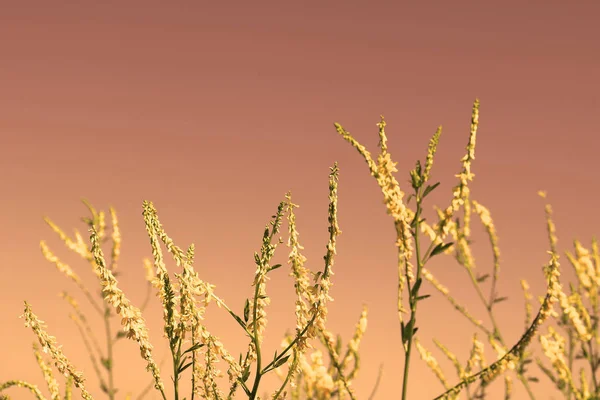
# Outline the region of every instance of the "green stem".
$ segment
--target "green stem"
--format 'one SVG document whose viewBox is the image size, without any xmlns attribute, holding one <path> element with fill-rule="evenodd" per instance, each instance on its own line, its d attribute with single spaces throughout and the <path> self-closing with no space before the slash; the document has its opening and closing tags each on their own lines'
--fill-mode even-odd
<svg viewBox="0 0 600 400">
<path fill-rule="evenodd" d="M 569 371 L 573 371 L 573 370 L 575 343 L 573 336 L 573 331 L 567 327 L 568 331 L 568 365 Z M 568 392 L 567 399 L 569 400 L 571 399 L 572 391 L 570 387 L 571 386 L 567 386 L 567 394 Z"/>
<path fill-rule="evenodd" d="M 279 397 L 281 393 L 287 385 L 290 379 L 293 372 L 293 368 L 289 368 L 288 373 L 284 381 L 280 387 L 277 391 L 273 396 L 273 400 L 279 400 Z M 297 357 L 298 357 L 296 353 L 295 352 L 293 361 L 291 366 L 295 366 L 298 362 Z"/>
<path fill-rule="evenodd" d="M 596 358 L 593 347 L 592 346 L 591 339 L 588 343 L 589 355 L 589 357 L 588 362 L 589 360 L 591 374 L 594 387 L 594 393 L 598 393 L 598 383 L 596 377 L 596 369 L 594 365 Z"/>
<path fill-rule="evenodd" d="M 407 283 L 409 290 L 409 300 L 411 311 L 411 316 L 408 325 L 408 336 L 407 347 L 405 353 L 402 396 L 402 400 L 406 400 L 407 396 L 409 369 L 414 332 L 413 332 L 416 320 L 417 303 L 418 291 L 413 295 L 410 289 L 410 281 L 407 274 Z M 421 200 L 419 190 L 416 190 L 416 198 L 417 206 L 414 218 L 415 218 L 415 230 L 414 232 L 415 248 L 417 263 L 417 269 L 415 282 L 419 282 L 422 267 L 423 265 L 420 258 L 419 233 L 419 220 L 421 212 Z M 408 272 L 407 260 L 405 258 L 405 264 Z"/>
<path fill-rule="evenodd" d="M 517 375 L 520 381 L 521 381 L 529 396 L 532 400 L 535 400 L 535 396 L 529 384 L 529 383 L 525 377 L 524 374 L 518 373 Z"/>
<path fill-rule="evenodd" d="M 472 283 L 475 288 L 478 295 L 480 299 L 484 305 L 489 317 L 493 327 L 493 334 L 503 346 L 506 346 L 495 318 L 492 309 L 493 305 L 493 301 L 488 303 L 485 298 L 476 277 L 473 272 L 471 266 L 466 268 Z M 525 388 L 528 394 L 530 399 L 535 400 L 535 397 L 527 380 L 522 373 L 517 371 L 517 376 Z"/>
<path fill-rule="evenodd" d="M 180 361 L 181 355 L 181 344 L 182 340 L 179 338 L 177 341 L 177 349 L 175 352 L 175 346 L 173 345 L 170 346 L 172 355 L 173 374 L 174 392 L 174 400 L 179 400 L 178 388 L 178 384 L 179 378 L 178 369 Z M 170 342 L 172 339 L 170 337 Z"/>
<path fill-rule="evenodd" d="M 196 351 L 192 351 L 192 363 L 191 392 L 191 400 L 194 400 L 195 396 L 195 375 L 194 370 L 195 372 L 196 358 Z M 192 328 L 191 335 L 193 339 L 195 336 L 195 326 L 193 326 Z M 196 344 L 192 340 L 192 345 Z"/>
<path fill-rule="evenodd" d="M 108 395 L 110 400 L 114 400 L 114 396 L 115 392 L 114 387 L 113 362 L 113 343 L 110 325 L 110 308 L 107 306 L 105 306 L 104 321 L 107 340 L 107 355 L 108 385 Z"/>
<path fill-rule="evenodd" d="M 255 348 L 256 354 L 256 374 L 251 394 L 248 400 L 255 400 L 262 375 L 261 374 L 261 367 L 262 361 L 260 345 L 258 341 L 257 332 L 257 309 L 256 311 L 258 296 L 258 291 L 259 283 L 255 286 L 257 287 L 255 295 L 253 311 L 253 329 L 253 340 Z"/>
</svg>

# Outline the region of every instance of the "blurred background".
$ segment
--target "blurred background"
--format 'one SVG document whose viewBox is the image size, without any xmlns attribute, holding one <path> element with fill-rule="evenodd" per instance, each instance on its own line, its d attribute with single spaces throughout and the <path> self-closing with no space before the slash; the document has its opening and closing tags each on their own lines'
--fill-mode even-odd
<svg viewBox="0 0 600 400">
<path fill-rule="evenodd" d="M 2 340 L 0 347 L 0 381 L 22 378 L 47 390 L 31 349 L 35 336 L 20 317 L 26 299 L 77 368 L 84 371 L 92 394 L 104 399 L 77 328 L 69 318 L 70 306 L 57 295 L 64 290 L 77 298 L 102 339 L 103 326 L 79 290 L 40 254 L 40 240 L 78 273 L 95 294 L 100 287 L 88 263 L 67 249 L 42 219 L 46 215 L 72 237 L 73 227 L 89 238 L 81 217 L 90 215 L 80 199 L 86 198 L 99 209 L 117 208 L 123 239 L 119 285 L 135 305 L 141 306 L 146 292 L 142 259 L 152 255 L 141 212 L 143 199 L 153 201 L 166 231 L 181 248 L 196 244 L 196 266 L 201 278 L 216 285 L 216 293 L 240 314 L 252 290 L 255 251 L 260 251 L 262 232 L 287 191 L 291 190 L 307 268 L 322 270 L 327 241 L 328 173 L 333 163 L 339 162 L 339 224 L 343 233 L 338 239 L 327 327 L 349 341 L 364 303 L 369 307 L 368 329 L 361 347 L 361 372 L 353 384 L 359 399 L 367 399 L 375 384 L 380 363 L 384 371 L 375 399 L 399 398 L 403 359 L 395 302 L 397 285 L 395 231 L 380 191 L 364 160 L 336 131 L 332 123 L 339 122 L 376 157 L 379 114 L 386 116 L 389 151 L 399 170 L 396 177 L 408 193 L 409 172 L 418 158 L 424 161 L 428 143 L 438 125 L 444 125 L 431 179 L 442 183 L 427 199 L 425 217 L 434 222 L 433 205 L 448 206 L 468 140 L 472 102 L 481 99 L 480 123 L 473 169 L 472 197 L 490 209 L 496 225 L 501 253 L 500 295 L 509 298 L 495 308 L 504 338 L 513 344 L 524 331 L 524 302 L 519 279 L 528 279 L 535 299 L 546 290 L 541 267 L 549 261 L 543 204 L 536 192 L 546 190 L 555 215 L 565 283 L 574 278 L 565 254 L 576 237 L 588 248 L 600 222 L 596 207 L 600 192 L 597 125 L 600 54 L 597 2 L 419 2 L 191 2 L 62 2 L 23 1 L 3 3 L 0 18 L 0 139 L 2 199 L 0 237 Z M 431 342 L 437 337 L 463 361 L 468 358 L 474 327 L 427 283 L 421 291 L 433 296 L 420 304 L 418 318 L 420 341 L 435 354 L 451 383 L 458 381 L 452 366 Z M 294 327 L 293 281 L 285 267 L 274 271 L 266 291 L 271 297 L 265 343 L 267 355 L 278 349 L 285 331 Z M 464 269 L 450 256 L 438 256 L 428 265 L 433 274 L 486 325 L 491 325 Z M 150 380 L 135 343 L 119 341 L 115 366 L 120 399 L 128 392 L 138 395 Z M 206 325 L 235 356 L 246 348 L 245 336 L 226 311 L 209 306 Z M 444 392 L 442 386 L 414 351 L 408 398 L 429 399 Z M 171 382 L 159 300 L 153 295 L 145 314 L 157 360 L 165 359 L 163 380 Z M 473 252 L 479 273 L 492 271 L 492 251 L 480 222 L 473 217 Z M 561 398 L 535 365 L 531 369 L 541 382 L 531 384 L 538 398 Z M 286 265 L 289 249 L 280 244 L 272 262 Z M 504 398 L 501 379 L 491 389 L 489 400 Z M 527 399 L 523 386 L 515 381 L 515 399 Z M 273 389 L 278 381 L 274 374 L 265 380 L 265 392 Z M 10 389 L 13 398 L 31 398 L 23 389 Z M 497 356 L 486 342 L 488 361 Z M 179 272 L 169 258 L 169 271 Z M 288 237 L 285 221 L 281 237 Z"/>
</svg>

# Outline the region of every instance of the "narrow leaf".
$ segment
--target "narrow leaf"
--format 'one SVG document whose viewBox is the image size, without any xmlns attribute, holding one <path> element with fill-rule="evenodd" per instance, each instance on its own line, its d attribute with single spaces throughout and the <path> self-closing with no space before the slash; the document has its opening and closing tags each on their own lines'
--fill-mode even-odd
<svg viewBox="0 0 600 400">
<path fill-rule="evenodd" d="M 411 324 L 410 323 L 405 326 L 404 327 L 403 338 L 405 338 L 407 342 L 408 340 L 412 335 L 413 331 L 412 330 Z"/>
<path fill-rule="evenodd" d="M 250 304 L 248 299 L 246 299 L 243 312 L 244 322 L 246 322 L 247 323 L 249 319 L 250 308 Z"/>
<path fill-rule="evenodd" d="M 188 356 L 185 356 L 181 358 L 178 366 L 178 369 L 181 368 L 181 367 L 185 362 L 188 358 Z"/>
<path fill-rule="evenodd" d="M 431 253 L 430 257 L 432 257 L 440 253 L 441 253 L 454 244 L 452 243 L 454 242 L 448 242 L 450 243 L 443 244 L 441 243 L 436 246 Z"/>
<path fill-rule="evenodd" d="M 438 182 L 432 185 L 428 185 L 424 191 L 422 198 L 424 198 L 432 191 L 438 186 L 440 185 L 440 182 Z"/>
<path fill-rule="evenodd" d="M 241 377 L 242 381 L 242 382 L 246 382 L 248 379 L 250 375 L 250 368 L 248 365 L 244 370 Z"/>
<path fill-rule="evenodd" d="M 195 344 L 183 352 L 182 355 L 187 353 L 195 351 L 204 346 L 205 345 L 201 343 L 197 343 Z"/>
<path fill-rule="evenodd" d="M 420 301 L 430 297 L 430 295 L 428 294 L 426 295 L 419 296 L 415 299 L 418 301 Z"/>
<path fill-rule="evenodd" d="M 411 297 L 415 298 L 417 294 L 420 287 L 422 283 L 422 278 L 418 278 L 411 290 Z"/>
<path fill-rule="evenodd" d="M 276 269 L 280 268 L 283 265 L 281 264 L 277 264 L 273 266 L 271 266 L 268 270 L 269 272 Z"/>
<path fill-rule="evenodd" d="M 193 361 L 190 361 L 190 362 L 183 366 L 179 368 L 178 373 L 182 373 L 184 371 L 193 364 Z"/>
<path fill-rule="evenodd" d="M 111 369 L 111 362 L 110 360 L 105 358 L 101 358 L 101 363 L 106 369 L 106 370 L 110 371 Z"/>
<path fill-rule="evenodd" d="M 280 359 L 274 363 L 271 369 L 275 369 L 284 364 L 289 359 L 290 355 L 288 355 Z"/>
<path fill-rule="evenodd" d="M 232 315 L 235 320 L 239 323 L 241 327 L 245 329 L 247 328 L 245 323 L 244 322 L 241 318 L 231 311 L 229 313 Z"/>
</svg>

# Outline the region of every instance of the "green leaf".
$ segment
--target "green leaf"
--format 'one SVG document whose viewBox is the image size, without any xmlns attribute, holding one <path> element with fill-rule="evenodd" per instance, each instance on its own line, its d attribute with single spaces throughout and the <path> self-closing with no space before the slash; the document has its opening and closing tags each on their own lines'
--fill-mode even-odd
<svg viewBox="0 0 600 400">
<path fill-rule="evenodd" d="M 422 283 L 422 278 L 418 278 L 411 290 L 411 297 L 416 297 L 418 293 L 418 289 L 419 290 Z"/>
<path fill-rule="evenodd" d="M 187 354 L 186 356 L 184 356 L 179 359 L 178 368 L 182 366 L 188 358 Z"/>
<path fill-rule="evenodd" d="M 408 340 L 405 339 L 405 325 L 403 321 L 401 321 L 401 338 L 403 343 Z"/>
<path fill-rule="evenodd" d="M 184 371 L 193 364 L 193 361 L 190 361 L 190 362 L 183 366 L 179 368 L 178 373 L 182 373 Z"/>
<path fill-rule="evenodd" d="M 244 322 L 246 322 L 247 323 L 249 319 L 250 307 L 249 299 L 246 299 L 243 312 Z"/>
<path fill-rule="evenodd" d="M 432 185 L 428 185 L 424 191 L 422 197 L 423 198 L 424 198 L 432 191 L 438 186 L 440 185 L 440 182 L 438 182 Z"/>
<path fill-rule="evenodd" d="M 101 358 L 101 363 L 105 368 L 106 370 L 110 371 L 111 369 L 112 364 L 110 360 L 105 358 Z"/>
<path fill-rule="evenodd" d="M 533 382 L 539 382 L 539 379 L 536 377 L 530 376 L 532 377 L 528 377 L 527 380 Z"/>
<path fill-rule="evenodd" d="M 418 301 L 424 300 L 425 299 L 431 296 L 431 295 L 428 294 L 426 295 L 419 296 L 415 299 Z"/>
<path fill-rule="evenodd" d="M 402 337 L 403 335 L 403 340 L 408 341 L 408 339 L 413 335 L 411 335 L 414 331 L 413 329 L 411 332 L 411 325 L 409 322 L 409 324 L 404 326 L 403 328 L 403 332 Z"/>
<path fill-rule="evenodd" d="M 416 230 L 417 220 L 417 216 L 416 216 L 411 220 L 410 225 L 410 227 L 414 229 L 415 230 Z M 414 234 L 413 237 L 415 236 Z"/>
<path fill-rule="evenodd" d="M 200 343 L 195 343 L 195 344 L 183 352 L 182 355 L 183 355 L 187 353 L 195 351 L 204 346 L 204 344 Z"/>
<path fill-rule="evenodd" d="M 183 356 L 185 357 L 182 357 L 177 369 L 177 374 L 181 373 L 190 366 L 193 362 L 193 361 L 188 362 L 190 363 L 185 364 L 185 363 L 188 358 L 188 356 Z"/>
<path fill-rule="evenodd" d="M 283 265 L 281 264 L 277 264 L 273 266 L 272 266 L 268 269 L 268 273 L 269 272 L 276 269 L 280 268 Z"/>
<path fill-rule="evenodd" d="M 289 359 L 290 355 L 288 355 L 284 357 L 275 362 L 271 368 L 271 369 L 275 369 L 284 364 Z"/>
<path fill-rule="evenodd" d="M 246 367 L 243 372 L 241 377 L 242 381 L 243 382 L 245 383 L 248 379 L 250 375 L 250 366 L 246 366 Z"/>
<path fill-rule="evenodd" d="M 448 242 L 450 243 L 443 244 L 441 243 L 436 246 L 433 250 L 430 255 L 430 258 L 438 254 L 443 252 L 448 248 L 453 245 L 453 242 Z"/>
<path fill-rule="evenodd" d="M 229 312 L 242 328 L 246 329 L 247 327 L 243 320 L 241 318 L 231 311 L 229 311 Z"/>
<path fill-rule="evenodd" d="M 489 279 L 490 274 L 485 274 L 481 276 L 476 278 L 476 281 L 479 283 L 483 283 L 488 277 Z"/>
<path fill-rule="evenodd" d="M 508 297 L 501 297 L 494 299 L 493 304 L 499 303 L 508 299 Z"/>
<path fill-rule="evenodd" d="M 243 381 L 241 384 L 243 389 L 248 397 L 252 396 L 250 391 L 247 387 Z"/>
<path fill-rule="evenodd" d="M 419 208 L 417 212 L 415 214 L 410 224 L 410 227 L 416 230 L 417 220 L 418 222 L 421 214 L 421 209 Z"/>
</svg>

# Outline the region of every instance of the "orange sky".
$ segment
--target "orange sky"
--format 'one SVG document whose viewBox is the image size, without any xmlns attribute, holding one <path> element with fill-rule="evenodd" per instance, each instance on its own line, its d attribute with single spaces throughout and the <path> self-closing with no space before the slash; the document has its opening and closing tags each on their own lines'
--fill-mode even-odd
<svg viewBox="0 0 600 400">
<path fill-rule="evenodd" d="M 231 3 L 179 1 L 176 6 L 156 1 L 91 3 L 25 1 L 2 5 L 0 20 L 0 138 L 2 198 L 0 237 L 2 340 L 0 347 L 0 381 L 23 379 L 45 386 L 30 347 L 35 338 L 19 318 L 26 298 L 77 367 L 85 371 L 92 394 L 102 397 L 77 329 L 68 317 L 69 307 L 57 294 L 66 289 L 91 311 L 77 287 L 45 260 L 38 247 L 42 239 L 92 287 L 99 287 L 89 266 L 67 250 L 42 219 L 46 215 L 70 234 L 74 226 L 85 236 L 83 196 L 103 211 L 113 204 L 120 218 L 123 240 L 120 286 L 138 307 L 145 296 L 143 258 L 152 256 L 141 213 L 143 199 L 152 200 L 168 233 L 180 247 L 196 244 L 196 266 L 202 278 L 217 285 L 217 292 L 231 307 L 241 312 L 255 269 L 252 252 L 260 250 L 262 231 L 287 191 L 291 189 L 301 241 L 310 269 L 322 269 L 327 240 L 328 172 L 335 161 L 339 166 L 339 236 L 328 327 L 349 340 L 364 302 L 369 308 L 369 326 L 362 345 L 362 370 L 354 384 L 359 400 L 368 398 L 381 362 L 385 371 L 376 399 L 399 398 L 402 356 L 395 306 L 396 264 L 395 232 L 378 187 L 361 156 L 336 132 L 333 123 L 338 121 L 376 156 L 378 115 L 386 116 L 389 152 L 398 164 L 397 178 L 407 192 L 408 173 L 417 158 L 424 160 L 429 139 L 441 123 L 443 132 L 432 174 L 442 184 L 428 199 L 425 216 L 434 221 L 433 204 L 448 205 L 468 139 L 472 103 L 476 97 L 482 101 L 471 196 L 491 210 L 499 234 L 502 259 L 499 292 L 510 299 L 496 307 L 504 337 L 513 344 L 523 331 L 524 308 L 519 279 L 527 278 L 536 297 L 546 289 L 541 268 L 548 260 L 543 203 L 536 191 L 546 189 L 555 214 L 565 280 L 573 277 L 565 254 L 576 237 L 588 248 L 600 219 L 594 211 L 600 194 L 597 121 L 600 56 L 597 2 L 503 2 L 493 7 L 484 2 L 409 5 L 402 2 L 293 2 Z M 419 305 L 419 339 L 434 352 L 452 383 L 457 381 L 452 369 L 430 340 L 435 336 L 465 361 L 475 329 L 427 284 L 424 290 L 434 296 Z M 294 325 L 292 282 L 284 268 L 275 271 L 267 289 L 271 296 L 265 345 L 269 354 L 278 348 L 283 332 Z M 438 257 L 429 266 L 432 272 L 489 327 L 489 322 L 464 271 L 451 256 Z M 150 378 L 133 342 L 119 342 L 116 369 L 121 399 L 128 390 L 138 394 Z M 209 309 L 207 325 L 235 355 L 244 348 L 244 335 L 225 311 Z M 415 352 L 411 372 L 410 399 L 430 399 L 443 389 Z M 153 297 L 146 316 L 158 360 L 165 354 L 159 302 Z M 473 222 L 474 254 L 479 272 L 491 271 L 491 250 L 480 224 Z M 557 394 L 535 366 L 540 382 L 533 387 L 542 399 Z M 281 245 L 273 261 L 286 265 L 288 249 Z M 495 385 L 489 400 L 502 398 L 501 385 Z M 523 387 L 515 383 L 515 399 L 526 399 Z M 12 398 L 30 398 L 25 393 L 11 389 Z M 488 360 L 496 358 L 487 344 Z M 162 377 L 169 382 L 167 362 Z"/>
</svg>

